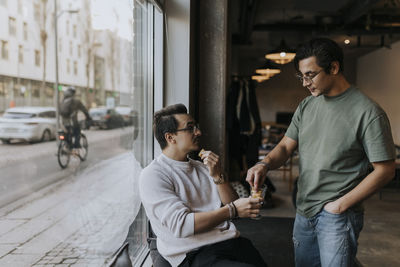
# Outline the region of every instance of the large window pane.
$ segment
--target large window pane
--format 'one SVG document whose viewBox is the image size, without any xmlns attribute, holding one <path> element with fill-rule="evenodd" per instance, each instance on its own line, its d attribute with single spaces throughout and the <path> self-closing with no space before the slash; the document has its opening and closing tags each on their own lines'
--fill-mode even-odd
<svg viewBox="0 0 400 267">
<path fill-rule="evenodd" d="M 139 199 L 137 182 L 141 169 L 152 160 L 152 136 L 151 127 L 153 87 L 152 13 L 155 9 L 147 1 L 131 0 L 34 0 L 24 5 L 22 12 L 16 12 L 21 1 L 3 1 L 0 11 L 9 23 L 0 24 L 1 32 L 11 33 L 10 37 L 0 36 L 1 53 L 0 58 L 0 180 L 2 184 L 0 188 L 0 266 L 40 266 L 52 264 L 56 265 L 107 266 L 120 246 L 125 242 L 130 243 L 130 255 L 133 262 L 139 262 L 146 248 L 147 220 Z M 61 141 L 56 139 L 57 131 L 63 128 L 63 120 L 58 120 L 61 128 L 57 129 L 56 113 L 58 105 L 66 97 L 69 86 L 75 88 L 75 96 L 85 106 L 94 122 L 86 129 L 85 114 L 79 110 L 77 120 L 88 142 L 88 154 L 84 161 L 79 158 L 79 149 L 62 150 L 63 155 L 69 155 L 68 165 L 63 169 L 58 158 Z"/>
</svg>

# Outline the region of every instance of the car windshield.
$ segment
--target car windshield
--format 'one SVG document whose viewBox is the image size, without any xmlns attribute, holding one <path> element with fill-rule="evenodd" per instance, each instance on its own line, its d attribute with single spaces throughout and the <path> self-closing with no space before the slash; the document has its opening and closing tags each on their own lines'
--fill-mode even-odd
<svg viewBox="0 0 400 267">
<path fill-rule="evenodd" d="M 32 118 L 36 116 L 36 114 L 31 113 L 15 112 L 6 112 L 3 116 L 4 118 L 21 119 Z"/>
</svg>

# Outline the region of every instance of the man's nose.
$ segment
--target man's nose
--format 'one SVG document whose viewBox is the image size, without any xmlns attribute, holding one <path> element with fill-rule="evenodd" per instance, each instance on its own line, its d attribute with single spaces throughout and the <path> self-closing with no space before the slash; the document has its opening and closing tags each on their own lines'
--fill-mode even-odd
<svg viewBox="0 0 400 267">
<path fill-rule="evenodd" d="M 306 86 L 310 85 L 311 81 L 306 79 L 303 79 L 303 85 L 302 83 L 303 87 L 308 87 Z"/>
<path fill-rule="evenodd" d="M 197 136 L 201 136 L 202 134 L 201 130 L 198 128 L 196 128 L 194 132 L 195 135 Z"/>
</svg>

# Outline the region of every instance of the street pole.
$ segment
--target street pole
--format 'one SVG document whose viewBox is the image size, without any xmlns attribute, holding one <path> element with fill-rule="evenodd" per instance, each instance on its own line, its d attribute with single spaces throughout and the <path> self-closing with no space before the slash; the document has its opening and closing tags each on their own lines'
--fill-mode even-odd
<svg viewBox="0 0 400 267">
<path fill-rule="evenodd" d="M 54 0 L 54 21 L 55 49 L 55 76 L 56 96 L 56 123 L 57 133 L 60 128 L 60 114 L 59 110 L 60 106 L 59 83 L 59 74 L 58 69 L 59 71 L 58 54 L 58 25 L 57 27 L 58 18 L 63 14 L 65 10 L 61 11 L 60 14 L 57 14 L 57 0 Z M 67 12 L 71 14 L 73 13 L 77 13 L 80 11 L 76 10 L 67 10 Z M 59 139 L 58 134 L 56 136 L 57 144 L 59 143 Z"/>
<path fill-rule="evenodd" d="M 60 119 L 59 108 L 60 104 L 59 97 L 59 83 L 58 64 L 58 37 L 57 22 L 58 18 L 57 13 L 57 0 L 54 0 L 54 21 L 55 41 L 55 77 L 56 97 L 56 125 L 57 133 L 60 128 Z M 59 140 L 58 132 L 56 136 L 56 139 L 58 144 Z"/>
</svg>

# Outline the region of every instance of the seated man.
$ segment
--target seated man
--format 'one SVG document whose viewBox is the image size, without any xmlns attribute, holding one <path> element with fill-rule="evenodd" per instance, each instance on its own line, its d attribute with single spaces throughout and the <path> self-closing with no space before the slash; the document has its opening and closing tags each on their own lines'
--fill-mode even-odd
<svg viewBox="0 0 400 267">
<path fill-rule="evenodd" d="M 261 204 L 259 199 L 245 198 L 239 199 L 236 193 L 222 174 L 219 157 L 211 151 L 201 151 L 202 162 L 187 158 L 188 153 L 199 150 L 199 140 L 201 132 L 198 126 L 182 104 L 165 107 L 154 115 L 153 130 L 162 150 L 162 154 L 155 159 L 142 171 L 139 182 L 139 189 L 142 202 L 153 229 L 157 237 L 157 246 L 160 253 L 172 266 L 267 266 L 260 255 L 248 239 L 239 237 L 239 233 L 230 220 L 236 217 L 257 217 Z"/>
</svg>

